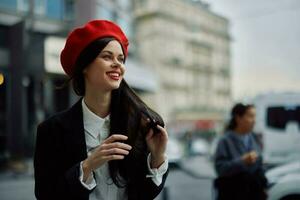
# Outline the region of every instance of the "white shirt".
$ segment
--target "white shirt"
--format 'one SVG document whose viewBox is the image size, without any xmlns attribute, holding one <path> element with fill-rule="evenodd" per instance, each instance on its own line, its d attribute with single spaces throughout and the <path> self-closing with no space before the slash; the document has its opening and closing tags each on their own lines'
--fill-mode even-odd
<svg viewBox="0 0 300 200">
<path fill-rule="evenodd" d="M 110 177 L 108 168 L 108 164 L 106 163 L 99 168 L 94 171 L 95 177 L 91 173 L 86 181 L 87 182 L 83 182 L 83 178 L 82 161 L 80 167 L 80 176 L 79 178 L 83 186 L 90 190 L 94 189 L 90 195 L 90 200 L 110 199 L 111 200 L 120 200 L 129 199 L 126 195 L 125 188 L 120 188 L 115 185 Z M 85 137 L 88 155 L 88 157 L 90 153 L 89 151 L 102 143 L 102 141 L 108 137 L 109 133 L 109 126 L 110 116 L 104 117 L 106 118 L 101 118 L 95 114 L 88 108 L 83 99 L 82 98 L 83 121 L 84 125 Z M 158 186 L 162 183 L 162 177 L 166 172 L 168 168 L 168 162 L 166 158 L 165 162 L 157 169 L 150 169 L 150 159 L 151 155 L 149 153 L 148 157 L 147 162 L 149 173 L 146 177 L 151 178 L 154 183 Z"/>
</svg>

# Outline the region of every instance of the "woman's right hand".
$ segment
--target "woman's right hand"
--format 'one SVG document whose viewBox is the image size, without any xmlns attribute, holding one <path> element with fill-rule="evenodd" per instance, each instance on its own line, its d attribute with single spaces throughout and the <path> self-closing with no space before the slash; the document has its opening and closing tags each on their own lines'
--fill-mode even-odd
<svg viewBox="0 0 300 200">
<path fill-rule="evenodd" d="M 129 145 L 121 142 L 119 141 L 124 141 L 128 139 L 128 137 L 124 135 L 117 134 L 113 134 L 115 135 L 112 135 L 102 142 L 103 143 L 96 148 L 95 148 L 89 156 L 84 160 L 82 164 L 84 176 L 83 174 L 83 181 L 85 181 L 88 177 L 91 172 L 96 169 L 100 167 L 105 163 L 111 160 L 120 160 L 124 159 L 125 156 L 128 155 L 132 147 Z"/>
<path fill-rule="evenodd" d="M 250 151 L 252 152 L 249 152 L 245 154 L 242 156 L 242 160 L 246 165 L 250 165 L 255 163 L 257 160 L 258 156 L 256 152 L 254 151 Z"/>
</svg>

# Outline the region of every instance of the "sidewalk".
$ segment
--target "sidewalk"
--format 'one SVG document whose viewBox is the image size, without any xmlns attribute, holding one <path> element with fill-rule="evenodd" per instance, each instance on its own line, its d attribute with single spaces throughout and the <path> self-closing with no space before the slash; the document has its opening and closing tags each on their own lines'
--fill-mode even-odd
<svg viewBox="0 0 300 200">
<path fill-rule="evenodd" d="M 34 194 L 34 189 L 33 166 L 32 159 L 30 159 L 19 165 L 17 163 L 15 167 L 13 167 L 14 169 L 9 168 L 4 171 L 0 171 L 0 195 L 1 200 L 31 200 L 35 199 Z M 19 170 L 15 170 L 19 168 L 20 166 Z"/>
</svg>

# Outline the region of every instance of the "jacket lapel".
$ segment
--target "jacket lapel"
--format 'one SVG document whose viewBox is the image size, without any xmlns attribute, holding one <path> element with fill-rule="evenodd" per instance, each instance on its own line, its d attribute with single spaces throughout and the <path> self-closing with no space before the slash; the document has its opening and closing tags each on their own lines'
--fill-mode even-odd
<svg viewBox="0 0 300 200">
<path fill-rule="evenodd" d="M 234 135 L 232 135 L 236 133 L 231 133 L 230 136 L 231 139 L 234 144 L 234 148 L 236 149 L 236 153 L 237 152 L 241 155 L 245 153 L 245 150 L 243 145 L 241 141 Z"/>
<path fill-rule="evenodd" d="M 77 162 L 84 160 L 87 156 L 85 137 L 83 121 L 83 116 L 81 102 L 82 98 L 80 98 L 70 109 L 65 112 L 59 120 L 63 128 L 63 138 L 67 153 L 68 156 L 69 154 L 72 158 L 72 161 Z"/>
</svg>

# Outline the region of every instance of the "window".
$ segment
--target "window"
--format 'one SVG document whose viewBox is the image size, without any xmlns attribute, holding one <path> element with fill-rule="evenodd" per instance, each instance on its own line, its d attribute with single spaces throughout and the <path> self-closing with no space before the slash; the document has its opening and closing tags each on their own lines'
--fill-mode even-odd
<svg viewBox="0 0 300 200">
<path fill-rule="evenodd" d="M 267 110 L 267 126 L 271 127 L 272 128 L 284 130 L 285 129 L 287 124 L 292 121 L 297 122 L 300 127 L 300 107 L 299 105 L 297 106 L 293 106 L 285 107 L 281 106 L 275 107 L 269 107 Z"/>
<path fill-rule="evenodd" d="M 65 0 L 64 9 L 64 19 L 67 20 L 72 20 L 74 17 L 74 1 L 72 0 Z"/>
<path fill-rule="evenodd" d="M 0 2 L 0 6 L 1 8 L 15 10 L 17 7 L 17 0 L 1 0 Z"/>
<path fill-rule="evenodd" d="M 0 48 L 2 47 L 6 47 L 4 48 L 8 47 L 9 43 L 9 38 L 8 40 L 9 35 L 7 34 L 9 34 L 6 27 L 4 26 L 0 26 Z"/>
<path fill-rule="evenodd" d="M 29 11 L 29 0 L 19 0 L 16 2 L 18 2 L 17 6 L 18 10 L 23 11 Z"/>
<path fill-rule="evenodd" d="M 63 17 L 63 2 L 64 4 L 63 0 L 49 0 L 48 2 L 47 0 L 46 13 L 47 17 L 54 19 L 62 19 Z"/>
<path fill-rule="evenodd" d="M 34 13 L 40 15 L 45 15 L 46 11 L 45 13 L 46 9 L 46 0 L 35 0 L 34 3 Z"/>
</svg>

